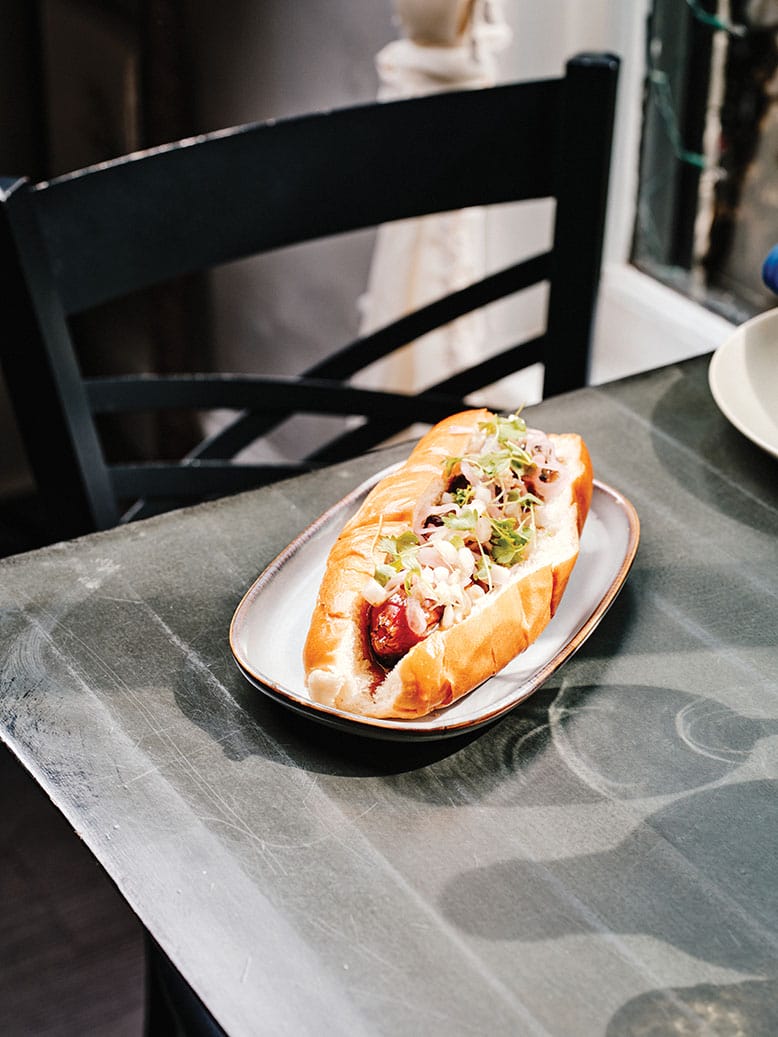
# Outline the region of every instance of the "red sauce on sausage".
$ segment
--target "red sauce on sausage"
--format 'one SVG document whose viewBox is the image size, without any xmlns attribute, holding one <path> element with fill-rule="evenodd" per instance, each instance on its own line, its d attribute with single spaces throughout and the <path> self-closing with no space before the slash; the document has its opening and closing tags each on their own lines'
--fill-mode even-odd
<svg viewBox="0 0 778 1037">
<path fill-rule="evenodd" d="M 392 666 L 415 645 L 426 638 L 438 622 L 442 613 L 442 607 L 420 603 L 427 622 L 426 629 L 419 633 L 411 628 L 408 617 L 408 600 L 405 591 L 401 590 L 396 592 L 380 605 L 371 608 L 369 619 L 371 647 L 375 655 L 384 666 Z"/>
</svg>

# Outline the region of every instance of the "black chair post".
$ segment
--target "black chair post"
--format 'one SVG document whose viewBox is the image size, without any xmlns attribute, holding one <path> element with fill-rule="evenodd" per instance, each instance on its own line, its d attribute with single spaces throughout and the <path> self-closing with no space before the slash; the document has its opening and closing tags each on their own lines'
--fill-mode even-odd
<svg viewBox="0 0 778 1037">
<path fill-rule="evenodd" d="M 599 282 L 608 190 L 612 134 L 619 66 L 619 58 L 606 54 L 582 54 L 567 62 L 557 140 L 556 214 L 547 336 L 549 347 L 544 376 L 543 396 L 551 396 L 582 386 L 588 381 L 591 341 Z"/>
<path fill-rule="evenodd" d="M 113 526 L 120 518 L 70 338 L 70 334 L 36 223 L 27 180 L 0 180 L 0 268 L 3 272 L 6 346 L 0 351 L 0 363 L 12 394 L 16 417 L 32 470 L 59 536 L 73 537 L 89 529 Z M 18 234 L 25 235 L 25 249 L 18 249 Z"/>
</svg>

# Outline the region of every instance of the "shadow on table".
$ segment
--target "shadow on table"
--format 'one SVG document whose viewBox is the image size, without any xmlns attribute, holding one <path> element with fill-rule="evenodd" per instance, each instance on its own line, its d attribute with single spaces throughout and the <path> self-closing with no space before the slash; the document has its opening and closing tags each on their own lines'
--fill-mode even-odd
<svg viewBox="0 0 778 1037">
<path fill-rule="evenodd" d="M 523 806 L 563 806 L 611 799 L 625 800 L 687 792 L 721 780 L 746 761 L 759 739 L 778 733 L 778 720 L 746 718 L 711 698 L 696 696 L 669 687 L 616 684 L 612 685 L 545 687 L 497 726 L 490 728 L 462 754 L 429 763 L 429 776 L 410 773 L 388 778 L 394 789 L 411 798 L 447 805 L 485 802 L 492 806 L 519 804 Z"/>
<path fill-rule="evenodd" d="M 432 741 L 389 741 L 346 732 L 300 715 L 262 694 L 240 675 L 229 658 L 221 679 L 230 695 L 200 693 L 202 673 L 184 668 L 174 694 L 180 710 L 218 743 L 226 757 L 237 761 L 258 754 L 314 772 L 345 775 L 386 776 L 400 793 L 417 799 L 452 804 L 483 800 L 535 804 L 593 802 L 604 797 L 629 798 L 687 791 L 717 780 L 745 761 L 756 740 L 778 731 L 778 722 L 741 717 L 712 698 L 694 696 L 671 687 L 634 685 L 571 686 L 564 683 L 565 667 L 541 689 L 496 723 L 458 736 Z M 629 654 L 635 623 L 651 623 L 656 637 L 679 637 L 678 629 L 664 629 L 670 621 L 645 599 L 637 571 L 580 653 L 595 658 Z"/>
<path fill-rule="evenodd" d="M 466 803 L 491 797 L 540 804 L 591 802 L 606 796 L 627 797 L 668 794 L 696 788 L 719 779 L 744 761 L 757 739 L 778 731 L 776 724 L 737 716 L 711 698 L 697 697 L 671 687 L 632 685 L 570 687 L 563 682 L 569 667 L 562 668 L 545 686 L 496 723 L 468 733 L 435 741 L 388 741 L 346 732 L 300 715 L 262 694 L 238 673 L 232 658 L 225 655 L 223 671 L 214 669 L 229 695 L 202 693 L 202 672 L 184 669 L 174 693 L 181 711 L 216 741 L 229 759 L 239 760 L 258 754 L 317 773 L 392 777 L 397 790 L 414 798 Z M 720 594 L 720 584 L 696 581 L 692 571 L 636 569 L 595 631 L 579 651 L 590 659 L 624 657 L 648 644 L 666 644 L 678 651 L 702 649 L 697 633 L 681 630 L 674 616 L 663 611 L 664 594 L 692 611 L 708 592 Z M 753 623 L 732 624 L 722 610 L 726 631 L 711 630 L 723 645 L 727 635 L 751 644 Z M 178 635 L 187 642 L 195 637 L 194 631 L 180 630 Z"/>
<path fill-rule="evenodd" d="M 656 685 L 546 685 L 498 722 L 459 736 L 431 741 L 392 741 L 352 735 L 294 713 L 247 685 L 236 684 L 234 703 L 223 697 L 192 695 L 189 677 L 183 672 L 176 698 L 183 712 L 221 746 L 223 754 L 236 762 L 258 754 L 311 772 L 352 776 L 383 776 L 394 791 L 412 799 L 451 806 L 485 802 L 491 804 L 562 805 L 673 794 L 693 790 L 722 779 L 747 761 L 758 740 L 778 733 L 778 720 L 745 717 L 714 699 Z M 236 724 L 236 707 L 242 711 Z"/>
<path fill-rule="evenodd" d="M 358 724 L 353 733 L 312 719 L 283 705 L 255 688 L 231 669 L 225 683 L 234 697 L 234 704 L 216 696 L 208 696 L 208 709 L 204 710 L 202 696 L 192 696 L 191 688 L 199 682 L 199 675 L 182 672 L 178 687 L 174 689 L 176 700 L 183 713 L 221 744 L 222 750 L 230 759 L 239 760 L 258 753 L 270 756 L 277 761 L 320 773 L 369 776 L 419 774 L 429 767 L 447 760 L 451 761 L 452 774 L 462 770 L 471 756 L 486 774 L 490 785 L 501 776 L 492 759 L 495 731 L 518 724 L 523 731 L 527 724 L 533 729 L 547 727 L 549 704 L 556 695 L 556 689 L 541 689 L 501 720 L 460 734 L 432 740 L 379 738 L 358 733 Z M 618 641 L 634 610 L 629 604 L 604 620 L 601 628 L 607 625 L 609 645 Z M 235 704 L 254 721 L 254 727 L 243 723 L 235 731 Z M 529 756 L 535 747 L 528 742 L 524 750 Z"/>
<path fill-rule="evenodd" d="M 776 529 L 775 510 L 778 505 L 778 461 L 737 431 L 717 410 L 715 420 L 710 420 L 711 400 L 707 379 L 707 367 L 701 366 L 686 370 L 683 377 L 674 383 L 657 402 L 652 413 L 652 436 L 654 451 L 668 471 L 674 474 L 684 489 L 734 519 L 762 532 L 774 534 Z M 685 464 L 684 447 L 699 452 L 709 465 L 707 469 Z M 752 493 L 769 502 L 767 506 L 757 504 L 746 495 Z"/>
<path fill-rule="evenodd" d="M 608 1024 L 605 1037 L 665 1037 L 669 1034 L 692 1037 L 700 1037 L 704 1034 L 736 1034 L 751 1037 L 774 1037 L 776 1030 L 776 1007 L 778 1003 L 778 981 L 749 980 L 733 984 L 701 984 L 692 987 L 650 991 L 631 1000 L 621 1007 Z"/>
<path fill-rule="evenodd" d="M 775 883 L 775 862 L 778 852 L 778 781 L 762 780 L 716 787 L 684 796 L 651 814 L 616 846 L 599 852 L 543 861 L 512 859 L 472 869 L 455 877 L 442 892 L 440 908 L 454 926 L 485 941 L 547 941 L 572 935 L 595 934 L 646 935 L 676 947 L 688 955 L 729 968 L 773 976 L 778 970 L 778 900 Z"/>
<path fill-rule="evenodd" d="M 424 741 L 383 739 L 349 733 L 294 713 L 270 699 L 255 703 L 252 714 L 269 737 L 282 747 L 291 765 L 321 773 L 351 776 L 385 776 L 417 771 L 442 760 L 456 757 L 483 736 L 485 729 L 480 729 L 456 736 Z"/>
</svg>

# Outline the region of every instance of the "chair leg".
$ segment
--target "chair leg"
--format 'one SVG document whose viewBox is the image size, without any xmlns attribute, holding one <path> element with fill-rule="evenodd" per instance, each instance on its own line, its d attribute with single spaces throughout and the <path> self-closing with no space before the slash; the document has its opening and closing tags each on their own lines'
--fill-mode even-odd
<svg viewBox="0 0 778 1037">
<path fill-rule="evenodd" d="M 146 979 L 144 1037 L 227 1037 L 197 997 L 150 935 L 145 933 Z"/>
</svg>

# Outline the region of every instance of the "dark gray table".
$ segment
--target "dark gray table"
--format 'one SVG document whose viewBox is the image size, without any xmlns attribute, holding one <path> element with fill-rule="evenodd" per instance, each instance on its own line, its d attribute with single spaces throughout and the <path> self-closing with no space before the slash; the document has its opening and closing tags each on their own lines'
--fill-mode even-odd
<svg viewBox="0 0 778 1037">
<path fill-rule="evenodd" d="M 590 447 L 597 475 L 632 499 L 642 519 L 642 542 L 627 586 L 593 636 L 542 690 L 496 725 L 466 739 L 413 746 L 353 739 L 298 717 L 254 690 L 236 670 L 226 639 L 231 616 L 244 591 L 267 562 L 320 511 L 388 460 L 375 455 L 296 481 L 6 560 L 0 564 L 1 735 L 102 863 L 143 922 L 229 1034 L 504 1034 L 603 1035 L 741 1032 L 750 1036 L 778 1033 L 778 666 L 776 606 L 778 575 L 778 464 L 732 429 L 714 407 L 707 388 L 705 358 L 545 402 L 527 413 L 541 428 L 581 430 Z"/>
</svg>

